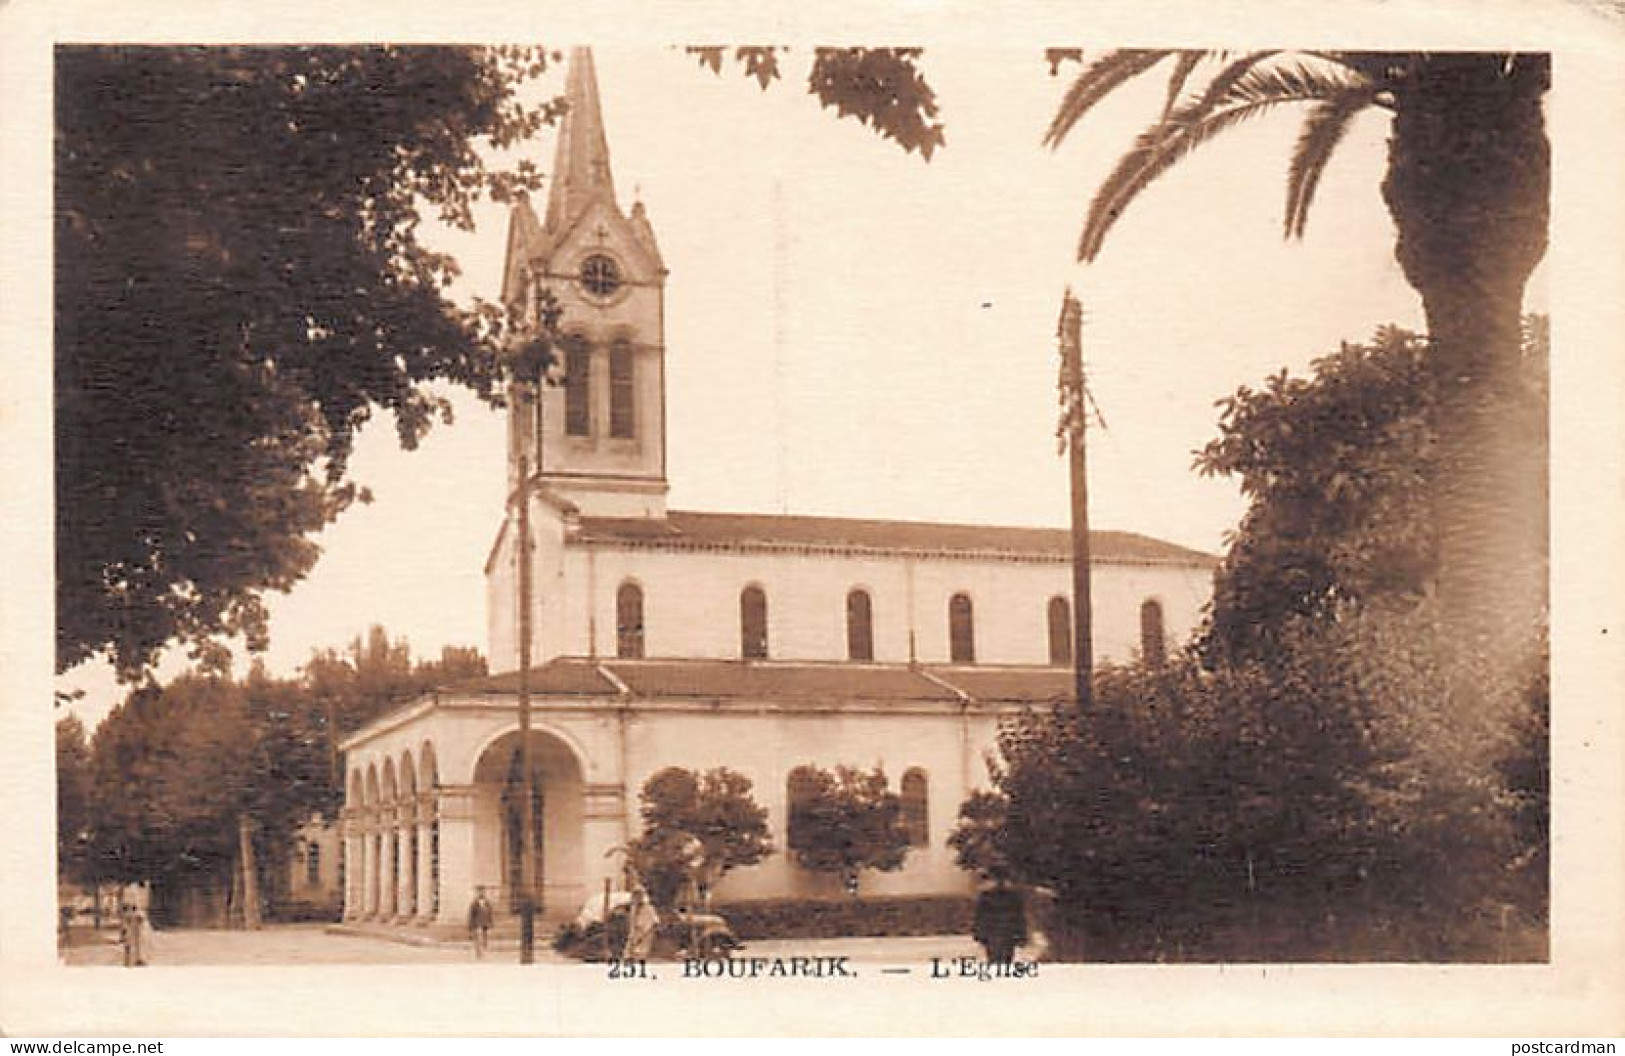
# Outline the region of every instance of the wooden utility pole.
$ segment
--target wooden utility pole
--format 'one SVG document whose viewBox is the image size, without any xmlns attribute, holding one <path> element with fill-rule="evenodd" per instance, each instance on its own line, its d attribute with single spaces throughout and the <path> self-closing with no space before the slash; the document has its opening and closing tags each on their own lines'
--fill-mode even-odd
<svg viewBox="0 0 1625 1056">
<path fill-rule="evenodd" d="M 1092 709 L 1092 644 L 1091 578 L 1086 443 L 1088 400 L 1081 351 L 1081 306 L 1069 288 L 1065 293 L 1058 328 L 1061 361 L 1059 395 L 1063 415 L 1059 431 L 1069 455 L 1073 576 L 1073 650 L 1075 693 L 1079 718 L 1086 718 Z"/>
<path fill-rule="evenodd" d="M 529 688 L 531 649 L 532 562 L 531 557 L 529 461 L 524 429 L 516 430 L 518 436 L 516 500 L 517 504 L 518 622 L 519 650 L 517 688 L 521 767 L 523 771 L 521 816 L 520 891 L 517 896 L 520 919 L 520 964 L 534 963 L 536 865 L 535 854 L 534 780 L 531 751 L 531 706 Z M 531 394 L 528 379 L 515 379 L 514 394 L 521 415 L 528 413 Z"/>
</svg>

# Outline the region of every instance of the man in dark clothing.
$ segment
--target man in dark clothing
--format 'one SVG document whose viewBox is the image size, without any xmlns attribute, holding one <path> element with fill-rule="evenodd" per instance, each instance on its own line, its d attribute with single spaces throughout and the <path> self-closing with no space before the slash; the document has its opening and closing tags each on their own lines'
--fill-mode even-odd
<svg viewBox="0 0 1625 1056">
<path fill-rule="evenodd" d="M 484 887 L 478 887 L 473 901 L 470 906 L 468 923 L 470 935 L 477 958 L 482 958 L 487 949 L 489 933 L 494 921 L 494 910 L 486 895 Z"/>
<path fill-rule="evenodd" d="M 1019 891 L 1002 883 L 982 891 L 977 898 L 974 912 L 973 937 L 983 947 L 988 961 L 995 963 L 1008 963 L 1013 960 L 1016 948 L 1024 944 L 1028 937 L 1024 900 Z"/>
</svg>

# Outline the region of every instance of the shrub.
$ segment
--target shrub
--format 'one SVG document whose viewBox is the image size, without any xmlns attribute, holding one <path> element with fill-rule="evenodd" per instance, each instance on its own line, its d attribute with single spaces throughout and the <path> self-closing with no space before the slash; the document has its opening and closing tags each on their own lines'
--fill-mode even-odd
<svg viewBox="0 0 1625 1056">
<path fill-rule="evenodd" d="M 741 939 L 913 936 L 970 933 L 974 901 L 968 896 L 917 896 L 830 900 L 816 899 L 781 899 L 744 901 L 722 904 L 716 907 Z"/>
<path fill-rule="evenodd" d="M 765 809 L 753 800 L 751 780 L 725 767 L 701 773 L 671 766 L 649 777 L 640 794 L 645 832 L 630 845 L 631 859 L 656 907 L 669 908 L 677 903 L 685 886 L 692 880 L 702 901 L 720 878 L 733 868 L 755 864 L 773 853 Z"/>
<path fill-rule="evenodd" d="M 856 897 L 861 870 L 894 871 L 901 868 L 909 848 L 909 836 L 901 816 L 901 798 L 889 789 L 886 775 L 879 767 L 867 772 L 846 766 L 837 766 L 834 772 L 803 765 L 790 774 L 789 846 L 799 864 L 811 870 L 839 874 L 848 890 Z"/>
<path fill-rule="evenodd" d="M 1160 667 L 1105 668 L 1097 673 L 1093 709 L 1084 723 L 1068 708 L 1029 716 L 1005 729 L 994 783 L 1009 804 L 995 845 L 984 833 L 958 843 L 962 863 L 980 869 L 988 846 L 1000 848 L 1020 881 L 1053 891 L 1052 949 L 1062 958 L 1343 959 L 1354 949 L 1410 960 L 1492 960 L 1540 947 L 1512 935 L 1545 918 L 1544 672 L 1530 671 L 1522 690 L 1491 686 L 1464 696 L 1461 669 L 1475 660 L 1443 639 L 1429 603 L 1394 611 L 1343 609 L 1331 623 L 1303 621 L 1283 629 L 1280 650 L 1266 662 L 1237 663 L 1209 671 L 1187 659 Z"/>
</svg>

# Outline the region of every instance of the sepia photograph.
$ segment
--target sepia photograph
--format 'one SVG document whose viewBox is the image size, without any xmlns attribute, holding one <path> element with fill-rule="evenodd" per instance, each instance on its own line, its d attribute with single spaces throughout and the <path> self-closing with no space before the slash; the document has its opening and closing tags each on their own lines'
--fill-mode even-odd
<svg viewBox="0 0 1625 1056">
<path fill-rule="evenodd" d="M 45 396 L 38 614 L 55 661 L 10 707 L 38 726 L 49 680 L 55 756 L 21 750 L 38 805 L 30 907 L 53 906 L 55 936 L 37 969 L 63 994 L 121 995 L 56 1030 L 215 1033 L 1122 1033 L 1159 1016 L 1154 1002 L 1088 1019 L 1071 998 L 1148 1000 L 1140 978 L 1182 986 L 1299 986 L 1438 989 L 1437 1022 L 1349 1007 L 1308 1018 L 1225 1019 L 1199 998 L 1154 1032 L 1467 1033 L 1497 993 L 1541 995 L 1497 1032 L 1557 1015 L 1617 1034 L 1623 1009 L 1591 968 L 1619 939 L 1564 937 L 1619 924 L 1618 831 L 1577 859 L 1576 819 L 1618 829 L 1618 729 L 1615 603 L 1570 595 L 1574 487 L 1557 473 L 1579 427 L 1607 450 L 1616 420 L 1559 411 L 1560 384 L 1619 346 L 1565 313 L 1555 244 L 1565 50 L 1548 35 L 1508 31 L 1449 49 L 1417 43 L 1234 47 L 1226 34 L 1150 37 L 1051 17 L 1034 38 L 889 28 L 869 43 L 751 35 L 560 34 L 536 16 L 478 44 L 451 35 L 50 39 L 37 47 L 47 244 L 29 265 L 47 302 L 28 362 Z M 333 1006 L 231 1020 L 237 972 L 264 972 Z M 913 1010 L 840 1019 L 835 1006 L 879 985 Z M 632 1025 L 586 1011 L 619 998 L 671 1011 Z M 492 987 L 492 1019 L 427 997 Z M 13 1016 L 25 959 L 13 948 L 4 977 Z M 198 1027 L 212 979 L 222 986 L 216 1029 Z M 757 1003 L 748 1026 L 701 1012 Z M 1592 529 L 1616 542 L 1612 491 Z M 410 1003 L 381 1018 L 370 988 Z"/>
</svg>

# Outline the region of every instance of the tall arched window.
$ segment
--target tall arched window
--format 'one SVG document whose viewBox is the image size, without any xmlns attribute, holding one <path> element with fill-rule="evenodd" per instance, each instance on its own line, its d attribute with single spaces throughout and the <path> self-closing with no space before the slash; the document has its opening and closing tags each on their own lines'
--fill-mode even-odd
<svg viewBox="0 0 1625 1056">
<path fill-rule="evenodd" d="M 901 820 L 908 837 L 908 846 L 919 847 L 928 846 L 930 837 L 929 831 L 928 782 L 925 772 L 919 768 L 911 768 L 903 774 L 900 788 Z"/>
<path fill-rule="evenodd" d="M 820 791 L 820 783 L 817 769 L 803 764 L 790 771 L 786 781 L 786 842 L 791 851 L 804 849 L 806 838 L 804 822 L 805 811 Z"/>
<path fill-rule="evenodd" d="M 610 435 L 615 438 L 631 438 L 635 436 L 634 354 L 631 345 L 622 339 L 611 347 L 609 361 L 610 399 Z"/>
<path fill-rule="evenodd" d="M 1051 665 L 1061 666 L 1071 664 L 1073 657 L 1073 634 L 1070 607 L 1065 597 L 1057 596 L 1050 599 L 1047 611 L 1049 661 Z"/>
<path fill-rule="evenodd" d="M 854 589 L 847 595 L 847 630 L 849 659 L 856 661 L 872 661 L 874 657 L 871 598 L 867 592 L 861 589 Z"/>
<path fill-rule="evenodd" d="M 616 596 L 617 656 L 621 658 L 641 658 L 645 655 L 643 601 L 643 593 L 640 586 L 632 582 L 625 582 L 618 588 Z"/>
<path fill-rule="evenodd" d="M 768 656 L 767 600 L 764 592 L 760 587 L 752 585 L 745 588 L 740 595 L 741 652 L 745 659 L 762 659 Z"/>
<path fill-rule="evenodd" d="M 952 596 L 949 603 L 949 619 L 950 659 L 952 663 L 975 663 L 973 603 L 967 594 L 959 593 Z"/>
<path fill-rule="evenodd" d="M 591 383 L 592 361 L 591 349 L 584 338 L 575 335 L 566 340 L 565 357 L 565 429 L 568 436 L 587 436 L 591 434 Z"/>
<path fill-rule="evenodd" d="M 1141 604 L 1140 613 L 1141 653 L 1144 660 L 1150 665 L 1160 665 L 1164 662 L 1166 654 L 1165 632 L 1163 608 L 1160 602 L 1154 599 L 1149 599 Z"/>
</svg>

